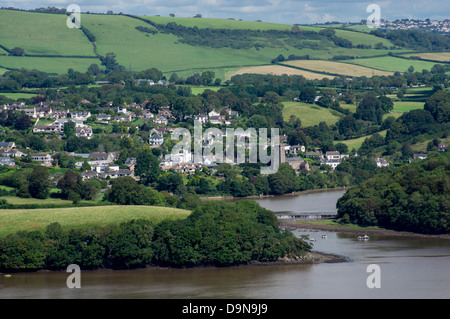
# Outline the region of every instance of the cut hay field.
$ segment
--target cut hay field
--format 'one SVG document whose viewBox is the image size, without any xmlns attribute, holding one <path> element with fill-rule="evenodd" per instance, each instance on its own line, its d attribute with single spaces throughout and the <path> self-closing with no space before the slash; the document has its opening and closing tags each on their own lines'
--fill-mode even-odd
<svg viewBox="0 0 450 319">
<path fill-rule="evenodd" d="M 445 62 L 450 62 L 450 52 L 441 52 L 437 53 L 433 52 L 435 53 L 414 53 L 404 54 L 401 56 L 409 57 L 413 56 L 418 57 L 422 58 L 421 59 L 434 61 Z"/>
<path fill-rule="evenodd" d="M 264 65 L 266 66 L 261 66 L 247 67 L 240 69 L 231 74 L 230 78 L 235 75 L 244 74 L 265 74 L 282 75 L 286 74 L 287 75 L 299 75 L 303 76 L 307 79 L 311 80 L 316 79 L 328 78 L 330 79 L 334 78 L 334 76 L 317 73 L 312 72 L 279 65 Z"/>
<path fill-rule="evenodd" d="M 343 114 L 331 109 L 324 108 L 316 105 L 317 104 L 311 104 L 300 102 L 283 102 L 284 106 L 283 111 L 283 117 L 287 122 L 292 114 L 300 118 L 302 127 L 305 127 L 317 125 L 323 121 L 330 125 L 336 123 L 343 115 Z"/>
<path fill-rule="evenodd" d="M 176 219 L 185 218 L 192 212 L 185 210 L 165 207 L 145 206 L 97 206 L 95 207 L 85 207 L 50 209 L 24 209 L 0 210 L 0 236 L 2 236 L 19 231 L 26 231 L 41 230 L 51 223 L 56 222 L 60 223 L 63 229 L 103 226 L 129 221 L 133 219 L 147 219 L 155 222 L 159 222 L 165 219 Z"/>
<path fill-rule="evenodd" d="M 402 72 L 406 72 L 410 66 L 413 66 L 416 72 L 420 72 L 424 69 L 429 70 L 436 64 L 435 62 L 416 60 L 411 60 L 390 56 L 385 56 L 381 57 L 347 60 L 346 61 L 347 63 L 354 64 L 371 68 L 393 72 L 397 71 Z"/>
<path fill-rule="evenodd" d="M 353 66 L 346 63 L 335 62 L 331 61 L 313 60 L 297 60 L 295 61 L 290 61 L 282 63 L 283 65 L 287 65 L 315 72 L 322 72 L 332 74 L 336 74 L 355 77 L 363 76 L 370 77 L 374 75 L 392 75 L 394 72 L 381 71 L 366 67 L 355 65 Z"/>
</svg>

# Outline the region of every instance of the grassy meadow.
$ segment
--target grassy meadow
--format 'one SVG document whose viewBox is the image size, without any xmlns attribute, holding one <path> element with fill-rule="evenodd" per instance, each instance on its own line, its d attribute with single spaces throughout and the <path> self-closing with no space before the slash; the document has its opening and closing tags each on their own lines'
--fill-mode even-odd
<svg viewBox="0 0 450 319">
<path fill-rule="evenodd" d="M 44 72 L 60 74 L 67 73 L 68 69 L 71 68 L 76 71 L 85 72 L 91 64 L 98 64 L 100 67 L 100 60 L 93 58 L 73 58 L 51 57 L 39 57 L 17 56 L 0 56 L 0 66 L 2 66 L 14 69 L 20 69 L 24 68 L 30 70 L 37 69 Z"/>
<path fill-rule="evenodd" d="M 52 14 L 7 10 L 0 10 L 0 40 L 0 44 L 10 49 L 16 47 L 20 47 L 24 49 L 26 54 L 37 55 L 73 55 L 94 56 L 93 47 L 81 30 L 76 28 L 71 29 L 66 26 L 67 15 L 58 14 Z M 87 15 L 83 15 L 83 18 Z"/>
<path fill-rule="evenodd" d="M 159 222 L 165 219 L 171 219 L 186 218 L 190 213 L 190 211 L 173 208 L 148 206 L 97 206 L 95 207 L 81 207 L 50 209 L 22 209 L 0 210 L 0 236 L 2 236 L 19 231 L 25 231 L 42 230 L 51 223 L 56 222 L 60 223 L 63 229 L 103 226 L 124 222 L 134 219 L 147 219 L 155 222 Z"/>
<path fill-rule="evenodd" d="M 4 92 L 0 93 L 0 97 L 2 95 L 6 97 L 14 100 L 23 99 L 29 99 L 37 95 L 34 93 L 2 93 Z"/>
<path fill-rule="evenodd" d="M 323 121 L 330 125 L 336 123 L 343 115 L 343 114 L 331 109 L 324 108 L 316 105 L 317 104 L 311 104 L 300 102 L 283 102 L 284 106 L 283 111 L 283 116 L 286 121 L 289 120 L 290 116 L 293 115 L 297 116 L 302 122 L 301 126 L 305 127 L 317 125 Z"/>
<path fill-rule="evenodd" d="M 188 27 L 208 28 L 221 29 L 238 29 L 261 30 L 291 30 L 294 25 L 263 22 L 244 21 L 228 19 L 210 18 L 177 17 L 145 16 L 139 16 L 142 18 L 153 22 L 159 24 L 166 24 L 172 22 Z M 308 27 L 299 27 L 304 30 L 309 30 L 320 31 L 320 28 Z"/>
<path fill-rule="evenodd" d="M 366 135 L 368 136 L 363 136 L 358 138 L 347 140 L 341 141 L 337 141 L 334 143 L 343 143 L 347 145 L 348 149 L 351 152 L 354 148 L 354 150 L 358 150 L 359 149 L 366 138 L 369 138 L 373 135 Z M 377 133 L 383 137 L 387 136 L 386 135 L 387 130 L 384 130 Z"/>
<path fill-rule="evenodd" d="M 259 73 L 266 72 L 265 68 L 277 55 L 309 55 L 313 57 L 327 60 L 336 55 L 369 56 L 387 53 L 387 50 L 347 48 L 319 45 L 313 49 L 308 47 L 296 48 L 288 44 L 278 47 L 271 47 L 243 49 L 234 49 L 229 47 L 217 48 L 181 43 L 176 35 L 160 33 L 150 34 L 136 30 L 136 27 L 141 26 L 152 29 L 152 25 L 131 17 L 120 15 L 82 14 L 80 23 L 96 37 L 97 52 L 101 55 L 111 52 L 116 53 L 116 60 L 127 69 L 138 71 L 154 67 L 162 71 L 167 76 L 174 72 L 184 77 L 210 69 L 216 71 L 216 77 L 224 80 L 228 79 L 237 71 L 245 67 L 266 66 L 260 70 L 250 70 Z M 93 46 L 80 29 L 69 29 L 66 25 L 67 15 L 38 13 L 9 10 L 0 10 L 0 43 L 8 48 L 22 47 L 28 55 L 78 55 L 94 57 L 90 59 L 47 57 L 21 57 L 7 56 L 3 49 L 4 55 L 0 55 L 0 67 L 36 69 L 52 73 L 66 73 L 69 68 L 84 72 L 93 62 L 100 65 L 100 61 L 95 55 Z M 190 27 L 261 30 L 291 30 L 292 25 L 227 19 L 205 18 L 152 17 L 140 17 L 161 24 L 172 22 Z M 366 33 L 343 30 L 336 30 L 336 35 L 349 39 L 355 45 L 382 42 L 388 47 L 392 44 L 388 41 Z M 299 26 L 300 30 L 319 31 L 324 27 L 310 26 Z M 277 74 L 281 72 L 291 74 L 296 71 L 279 69 L 268 71 Z M 315 74 L 305 73 L 310 79 Z M 312 39 L 304 42 L 314 42 Z"/>
</svg>

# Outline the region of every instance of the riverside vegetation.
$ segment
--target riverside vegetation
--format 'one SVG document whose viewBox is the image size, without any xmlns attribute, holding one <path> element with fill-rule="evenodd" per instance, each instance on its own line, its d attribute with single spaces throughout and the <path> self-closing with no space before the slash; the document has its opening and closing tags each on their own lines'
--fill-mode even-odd
<svg viewBox="0 0 450 319">
<path fill-rule="evenodd" d="M 301 257 L 311 248 L 309 244 L 294 236 L 290 231 L 280 231 L 277 219 L 274 214 L 251 201 L 240 201 L 236 203 L 214 202 L 205 203 L 196 208 L 186 219 L 165 220 L 155 224 L 149 220 L 141 219 L 103 227 L 92 227 L 80 229 L 63 230 L 59 223 L 49 224 L 44 231 L 19 232 L 0 238 L 0 271 L 20 271 L 44 269 L 61 270 L 71 264 L 77 264 L 84 269 L 113 268 L 135 268 L 149 265 L 178 267 L 201 266 L 224 266 L 250 263 L 251 261 L 268 262 L 287 257 Z"/>
</svg>

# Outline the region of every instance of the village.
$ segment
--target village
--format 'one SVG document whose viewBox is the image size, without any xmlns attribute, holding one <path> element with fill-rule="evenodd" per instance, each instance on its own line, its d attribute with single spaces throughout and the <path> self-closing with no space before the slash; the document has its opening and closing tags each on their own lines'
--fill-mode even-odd
<svg viewBox="0 0 450 319">
<path fill-rule="evenodd" d="M 173 116 L 169 106 L 161 107 L 155 115 L 138 103 L 134 103 L 127 105 L 113 106 L 112 101 L 109 107 L 98 108 L 98 114 L 92 114 L 89 110 L 73 111 L 64 108 L 63 104 L 53 101 L 49 103 L 40 102 L 31 107 L 23 103 L 4 104 L 0 108 L 4 112 L 10 111 L 23 112 L 33 120 L 32 132 L 37 135 L 63 138 L 65 124 L 71 122 L 75 123 L 75 135 L 80 138 L 92 139 L 94 135 L 93 125 L 97 124 L 108 125 L 123 123 L 129 128 L 133 126 L 133 122 L 137 120 L 148 123 L 151 128 L 147 141 L 150 148 L 161 148 L 165 140 L 169 139 L 175 128 Z M 82 153 L 66 152 L 75 159 L 75 168 L 82 170 L 81 174 L 84 180 L 91 178 L 112 179 L 127 176 L 139 179 L 134 173 L 137 158 L 128 158 L 121 167 L 115 163 L 121 152 L 102 152 Z M 308 150 L 302 145 L 288 145 L 286 136 L 281 136 L 279 148 L 279 163 L 287 163 L 297 172 L 304 171 L 309 172 L 314 161 L 316 167 L 326 165 L 333 170 L 350 155 L 334 151 L 323 152 L 319 149 Z M 191 175 L 205 166 L 214 169 L 217 163 L 205 160 L 200 162 L 195 161 L 192 153 L 184 152 L 177 154 L 173 154 L 168 150 L 160 156 L 160 168 L 164 171 L 171 170 L 181 174 Z M 0 147 L 0 165 L 16 166 L 14 159 L 30 156 L 31 160 L 45 166 L 50 166 L 54 165 L 55 152 L 33 153 L 25 149 L 17 149 L 15 142 L 1 142 Z M 213 110 L 206 114 L 199 114 L 189 117 L 198 122 L 222 128 L 224 139 L 226 136 L 225 127 L 231 127 L 239 116 L 238 112 L 224 107 L 220 112 Z M 386 167 L 390 164 L 383 158 L 375 158 L 377 167 Z M 425 159 L 427 154 L 414 154 L 409 162 L 415 159 Z M 211 141 L 207 136 L 203 142 L 203 147 L 208 147 Z M 226 159 L 226 162 L 232 165 L 236 163 L 235 159 Z M 439 151 L 444 151 L 448 146 L 439 144 Z M 80 104 L 87 105 L 90 101 L 82 100 Z M 121 137 L 130 135 L 128 134 L 115 134 Z M 135 130 L 139 130 L 139 126 L 135 126 Z M 350 156 L 359 156 L 356 153 Z"/>
</svg>

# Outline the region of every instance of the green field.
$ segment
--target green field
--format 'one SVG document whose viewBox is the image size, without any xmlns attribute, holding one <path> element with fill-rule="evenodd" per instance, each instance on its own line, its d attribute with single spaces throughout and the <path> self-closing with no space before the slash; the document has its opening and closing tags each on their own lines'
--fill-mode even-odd
<svg viewBox="0 0 450 319">
<path fill-rule="evenodd" d="M 95 56 L 92 45 L 80 29 L 75 28 L 71 29 L 66 26 L 67 15 L 58 14 L 34 13 L 30 12 L 6 10 L 0 10 L 0 40 L 0 44 L 10 49 L 16 47 L 20 47 L 24 49 L 26 54 L 65 55 L 76 55 Z"/>
<path fill-rule="evenodd" d="M 336 143 L 343 143 L 347 145 L 350 152 L 354 149 L 357 150 L 359 149 L 366 138 L 369 138 L 373 135 L 366 135 L 368 136 L 364 136 L 357 138 L 348 140 L 340 141 L 336 141 Z M 387 130 L 382 131 L 377 133 L 383 137 L 387 136 L 386 135 Z"/>
<path fill-rule="evenodd" d="M 15 100 L 22 99 L 29 99 L 37 95 L 34 93 L 0 93 L 0 97 L 2 95 L 7 97 L 8 98 Z"/>
<path fill-rule="evenodd" d="M 244 21 L 235 20 L 229 19 L 207 18 L 176 17 L 168 17 L 146 16 L 139 16 L 142 18 L 153 22 L 159 24 L 166 24 L 172 22 L 188 27 L 208 28 L 225 29 L 239 29 L 262 30 L 290 30 L 294 25 L 262 22 Z M 303 30 L 307 30 L 320 31 L 320 28 L 310 27 L 299 27 Z"/>
<path fill-rule="evenodd" d="M 287 43 L 282 45 L 267 45 L 263 48 L 235 49 L 228 47 L 215 48 L 207 46 L 191 45 L 179 42 L 180 38 L 172 34 L 164 33 L 151 34 L 139 31 L 134 28 L 141 26 L 152 29 L 151 25 L 138 19 L 122 15 L 82 14 L 81 24 L 95 36 L 98 55 L 105 55 L 109 52 L 115 53 L 117 61 L 126 68 L 136 72 L 154 67 L 162 71 L 168 77 L 174 72 L 184 77 L 209 69 L 216 71 L 216 77 L 226 81 L 234 72 L 244 67 L 267 65 L 276 57 L 282 54 L 286 57 L 290 55 L 309 55 L 316 58 L 329 59 L 336 55 L 367 56 L 387 54 L 388 50 L 345 48 L 317 43 L 318 48 L 312 49 L 308 47 L 296 48 Z M 100 60 L 95 56 L 93 46 L 80 29 L 69 29 L 66 25 L 67 15 L 37 13 L 8 10 L 0 10 L 0 43 L 8 48 L 22 47 L 27 54 L 66 55 L 72 56 L 77 55 L 92 56 L 92 59 L 49 57 L 17 57 L 0 55 L 0 67 L 36 69 L 52 73 L 66 73 L 69 68 L 84 72 L 93 63 L 100 64 Z M 189 18 L 149 17 L 143 16 L 142 18 L 161 24 L 172 22 L 190 27 L 262 30 L 290 30 L 293 25 L 209 18 Z M 349 39 L 354 44 L 370 44 L 382 42 L 390 47 L 389 41 L 364 33 L 345 30 L 336 30 L 336 35 Z M 324 28 L 312 26 L 300 26 L 301 30 L 319 31 Z M 316 40 L 304 40 L 311 43 Z M 411 52 L 403 49 L 404 53 Z"/>
<path fill-rule="evenodd" d="M 100 62 L 98 59 L 88 58 L 72 58 L 50 57 L 32 57 L 20 56 L 22 57 L 14 56 L 0 56 L 0 66 L 2 66 L 14 69 L 20 69 L 24 68 L 29 70 L 36 69 L 46 72 L 51 73 L 67 73 L 68 69 L 71 68 L 76 71 L 86 72 L 88 68 L 91 64 L 98 64 L 100 67 Z"/>
<path fill-rule="evenodd" d="M 378 57 L 361 59 L 346 60 L 347 63 L 360 65 L 375 69 L 395 72 L 396 71 L 402 72 L 406 72 L 410 66 L 413 66 L 416 72 L 420 72 L 424 69 L 430 70 L 436 63 L 427 61 L 415 60 L 411 60 L 389 56 L 382 57 Z"/>
<path fill-rule="evenodd" d="M 98 206 L 94 207 L 83 207 L 52 209 L 24 209 L 0 210 L 0 236 L 2 236 L 19 231 L 24 231 L 41 230 L 51 223 L 56 222 L 60 223 L 64 229 L 103 226 L 110 224 L 125 222 L 134 219 L 147 219 L 155 222 L 159 222 L 165 219 L 171 219 L 186 218 L 190 213 L 190 211 L 165 207 L 143 206 Z"/>
<path fill-rule="evenodd" d="M 401 113 L 408 112 L 415 109 L 423 109 L 425 103 L 421 102 L 399 101 L 395 101 L 392 113 L 393 112 Z"/>
<path fill-rule="evenodd" d="M 301 119 L 301 126 L 305 127 L 317 125 L 323 121 L 330 125 L 335 123 L 344 115 L 334 110 L 321 107 L 314 104 L 310 104 L 301 102 L 283 102 L 284 106 L 283 111 L 283 116 L 286 121 L 288 121 L 290 116 L 294 115 Z"/>
<path fill-rule="evenodd" d="M 202 86 L 200 87 L 191 87 L 191 91 L 193 95 L 195 95 L 202 94 L 205 90 L 209 89 L 207 90 L 217 91 L 223 87 L 217 86 Z"/>
</svg>

